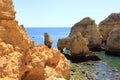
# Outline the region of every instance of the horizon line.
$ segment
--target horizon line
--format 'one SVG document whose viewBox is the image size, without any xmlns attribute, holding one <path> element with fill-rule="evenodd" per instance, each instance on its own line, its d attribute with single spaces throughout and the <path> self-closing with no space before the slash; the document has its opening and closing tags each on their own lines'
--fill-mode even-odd
<svg viewBox="0 0 120 80">
<path fill-rule="evenodd" d="M 69 29 L 69 26 L 23 26 L 26 28 L 65 28 L 63 27 L 67 28 L 68 27 Z"/>
</svg>

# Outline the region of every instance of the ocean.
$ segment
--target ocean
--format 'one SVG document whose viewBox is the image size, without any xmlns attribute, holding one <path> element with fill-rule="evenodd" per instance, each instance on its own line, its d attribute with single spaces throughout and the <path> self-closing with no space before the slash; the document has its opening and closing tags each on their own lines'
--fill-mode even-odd
<svg viewBox="0 0 120 80">
<path fill-rule="evenodd" d="M 59 38 L 62 38 L 67 37 L 70 32 L 70 29 L 72 28 L 68 27 L 59 27 L 55 28 L 53 27 L 49 28 L 51 27 L 46 28 L 42 27 L 44 28 L 25 28 L 30 38 L 35 41 L 35 45 L 42 44 L 44 44 L 44 32 L 47 32 L 51 37 L 53 41 L 52 47 L 55 48 L 57 48 L 57 42 Z M 94 66 L 95 70 L 99 71 L 99 74 L 103 75 L 101 74 L 105 73 L 107 74 L 108 80 L 117 80 L 118 79 L 114 77 L 119 74 L 117 73 L 119 72 L 120 74 L 120 57 L 113 56 L 107 55 L 106 55 L 104 51 L 100 51 L 102 52 L 96 52 L 98 56 L 102 59 L 102 63 L 101 61 L 96 63 L 96 64 L 101 66 L 98 67 Z M 116 71 L 118 72 L 114 72 L 112 73 L 117 75 L 112 75 L 111 77 L 112 72 L 110 75 L 109 72 L 110 71 L 114 70 L 113 71 L 117 70 Z M 100 76 L 99 75 L 99 80 L 107 80 L 107 79 L 105 79 Z"/>
<path fill-rule="evenodd" d="M 67 37 L 70 31 L 70 27 L 58 27 L 56 28 L 52 27 L 50 28 L 25 28 L 28 33 L 29 37 L 33 40 L 35 41 L 35 45 L 42 44 L 44 44 L 44 32 L 47 32 L 51 37 L 53 42 L 52 47 L 57 48 L 57 42 L 59 38 L 62 38 Z"/>
</svg>

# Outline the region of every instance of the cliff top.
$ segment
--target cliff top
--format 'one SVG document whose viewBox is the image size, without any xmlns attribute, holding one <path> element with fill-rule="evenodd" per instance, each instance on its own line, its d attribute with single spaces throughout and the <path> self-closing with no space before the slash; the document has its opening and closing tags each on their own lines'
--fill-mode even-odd
<svg viewBox="0 0 120 80">
<path fill-rule="evenodd" d="M 85 25 L 89 25 L 88 24 L 90 25 L 95 24 L 95 20 L 94 20 L 89 17 L 86 17 L 84 18 L 73 26 Z"/>
<path fill-rule="evenodd" d="M 120 22 L 120 13 L 113 13 L 111 14 L 107 17 L 107 18 L 100 22 L 100 24 L 104 24 L 114 22 Z"/>
</svg>

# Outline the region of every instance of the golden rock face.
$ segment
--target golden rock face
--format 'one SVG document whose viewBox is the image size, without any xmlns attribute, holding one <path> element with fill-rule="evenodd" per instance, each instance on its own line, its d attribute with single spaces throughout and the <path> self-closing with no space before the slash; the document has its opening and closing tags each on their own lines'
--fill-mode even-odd
<svg viewBox="0 0 120 80">
<path fill-rule="evenodd" d="M 15 18 L 15 14 L 16 12 L 14 10 L 14 6 L 12 4 L 12 0 L 0 0 L 0 19 L 7 20 L 13 20 Z"/>
<path fill-rule="evenodd" d="M 50 49 L 44 45 L 34 46 L 34 41 L 30 40 L 27 34 L 22 25 L 20 27 L 15 19 L 15 13 L 13 5 L 12 0 L 0 0 L 0 80 L 44 80 L 46 79 L 51 80 L 55 79 L 60 78 L 59 80 L 69 79 L 70 73 L 70 65 L 66 58 L 57 50 L 52 48 Z M 57 77 L 58 76 L 60 77 Z"/>
</svg>

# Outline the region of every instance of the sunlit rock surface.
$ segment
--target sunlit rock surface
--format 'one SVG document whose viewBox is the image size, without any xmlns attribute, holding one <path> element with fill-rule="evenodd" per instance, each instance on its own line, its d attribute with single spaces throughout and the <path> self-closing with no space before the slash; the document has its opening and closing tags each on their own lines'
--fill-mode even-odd
<svg viewBox="0 0 120 80">
<path fill-rule="evenodd" d="M 34 41 L 30 40 L 27 34 L 22 25 L 19 26 L 17 21 L 15 19 L 15 14 L 14 7 L 12 3 L 12 0 L 0 0 L 0 80 L 51 80 L 57 79 L 55 80 L 65 80 L 69 79 L 70 73 L 70 65 L 66 58 L 57 50 L 52 48 L 53 49 L 50 49 L 44 45 L 42 45 L 34 46 Z"/>
</svg>

